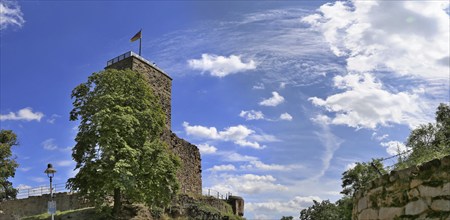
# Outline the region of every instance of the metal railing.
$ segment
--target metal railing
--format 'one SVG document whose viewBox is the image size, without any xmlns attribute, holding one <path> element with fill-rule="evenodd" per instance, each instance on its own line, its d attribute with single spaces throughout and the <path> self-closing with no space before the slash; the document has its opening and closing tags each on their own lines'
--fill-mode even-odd
<svg viewBox="0 0 450 220">
<path fill-rule="evenodd" d="M 227 200 L 229 196 L 232 196 L 232 193 L 230 192 L 225 193 L 227 194 L 223 194 L 218 191 L 211 189 L 206 189 L 206 192 L 205 190 L 204 195 L 209 196 L 210 196 L 214 197 L 218 199 Z"/>
<path fill-rule="evenodd" d="M 45 185 L 47 186 L 40 186 L 32 188 L 23 189 L 19 189 L 19 190 L 16 197 L 18 199 L 22 199 L 27 198 L 31 196 L 40 196 L 46 194 L 50 194 L 50 189 L 49 185 Z M 57 184 L 53 184 L 53 193 L 65 192 L 69 192 L 71 190 L 66 189 L 65 184 L 66 183 L 59 183 Z"/>
</svg>

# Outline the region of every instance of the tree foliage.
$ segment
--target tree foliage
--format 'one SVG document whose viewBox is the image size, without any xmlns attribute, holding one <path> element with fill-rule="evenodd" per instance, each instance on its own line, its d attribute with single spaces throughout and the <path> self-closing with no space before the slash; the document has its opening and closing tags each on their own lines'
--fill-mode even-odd
<svg viewBox="0 0 450 220">
<path fill-rule="evenodd" d="M 12 183 L 7 179 L 15 176 L 15 171 L 18 165 L 14 158 L 12 157 L 12 153 L 11 148 L 17 144 L 17 136 L 13 131 L 9 130 L 5 130 L 1 129 L 0 132 L 0 201 L 5 200 L 16 198 L 17 190 L 13 188 Z"/>
<path fill-rule="evenodd" d="M 411 149 L 411 153 L 400 159 L 395 167 L 400 169 L 419 164 L 433 159 L 442 157 L 450 154 L 450 107 L 445 104 L 440 104 L 436 113 L 436 122 L 423 125 L 420 125 L 417 129 L 412 130 L 406 142 L 406 146 Z"/>
<path fill-rule="evenodd" d="M 340 193 L 348 196 L 353 196 L 355 192 L 367 185 L 371 181 L 376 178 L 380 176 L 380 172 L 382 174 L 386 173 L 386 171 L 383 166 L 383 165 L 379 159 L 372 159 L 372 162 L 367 163 L 365 162 L 360 163 L 360 162 L 356 163 L 356 166 L 346 171 L 342 175 L 342 185 L 341 185 L 343 189 Z"/>
<path fill-rule="evenodd" d="M 80 120 L 79 129 L 76 139 L 76 144 L 73 149 L 72 156 L 76 163 L 76 167 L 79 171 L 74 178 L 69 179 L 67 184 L 69 188 L 78 190 L 99 206 L 104 202 L 107 197 L 114 195 L 114 210 L 116 214 L 120 209 L 122 198 L 138 202 L 145 202 L 151 207 L 165 207 L 176 194 L 179 187 L 176 176 L 176 172 L 180 163 L 178 158 L 170 152 L 161 137 L 165 124 L 165 115 L 157 99 L 153 94 L 151 88 L 142 75 L 130 70 L 106 70 L 91 75 L 86 82 L 79 85 L 72 91 L 73 109 L 70 114 L 70 121 Z"/>
<path fill-rule="evenodd" d="M 300 219 L 303 220 L 332 220 L 339 219 L 338 209 L 336 205 L 328 200 L 324 200 L 320 202 L 313 200 L 313 205 L 305 209 L 303 209 L 300 213 Z"/>
</svg>

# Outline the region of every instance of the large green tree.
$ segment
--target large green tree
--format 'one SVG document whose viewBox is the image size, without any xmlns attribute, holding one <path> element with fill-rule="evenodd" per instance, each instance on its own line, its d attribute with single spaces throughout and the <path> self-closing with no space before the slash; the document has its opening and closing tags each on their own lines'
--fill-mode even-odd
<svg viewBox="0 0 450 220">
<path fill-rule="evenodd" d="M 179 165 L 179 159 L 169 151 L 165 142 L 161 141 L 161 137 L 165 124 L 165 115 L 157 99 L 153 94 L 152 90 L 143 75 L 130 70 L 117 70 L 109 69 L 91 75 L 86 82 L 79 85 L 72 91 L 73 109 L 70 114 L 70 121 L 80 120 L 79 129 L 76 139 L 76 144 L 73 149 L 72 156 L 76 163 L 76 167 L 79 171 L 74 178 L 68 180 L 67 186 L 72 189 L 77 190 L 99 206 L 110 196 L 113 195 L 114 201 L 113 213 L 117 215 L 121 209 L 122 199 L 126 199 L 132 202 L 145 202 L 151 207 L 165 207 L 176 194 L 179 187 L 176 176 L 176 172 Z"/>
<path fill-rule="evenodd" d="M 15 176 L 15 171 L 18 165 L 14 158 L 12 157 L 12 153 L 11 148 L 17 144 L 17 136 L 13 131 L 9 130 L 5 130 L 1 129 L 0 132 L 0 201 L 15 198 L 17 194 L 17 190 L 13 188 L 12 183 L 7 179 Z"/>
</svg>

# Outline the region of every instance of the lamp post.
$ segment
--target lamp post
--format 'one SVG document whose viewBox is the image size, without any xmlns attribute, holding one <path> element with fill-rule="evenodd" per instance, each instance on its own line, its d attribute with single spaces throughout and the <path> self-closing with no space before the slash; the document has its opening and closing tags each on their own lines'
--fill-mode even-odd
<svg viewBox="0 0 450 220">
<path fill-rule="evenodd" d="M 49 163 L 46 170 L 43 172 L 46 173 L 50 180 L 50 192 L 51 202 L 49 202 L 50 205 L 50 203 L 54 205 L 55 205 L 53 199 L 53 194 L 52 181 L 52 177 L 53 179 L 55 172 L 56 174 L 56 170 L 53 167 L 51 163 Z M 51 219 L 54 220 L 54 212 L 52 212 L 51 215 Z"/>
</svg>

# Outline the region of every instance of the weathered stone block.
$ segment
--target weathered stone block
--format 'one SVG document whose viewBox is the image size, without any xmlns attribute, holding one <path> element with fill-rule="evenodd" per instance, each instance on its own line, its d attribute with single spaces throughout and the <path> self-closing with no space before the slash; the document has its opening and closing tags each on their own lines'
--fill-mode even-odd
<svg viewBox="0 0 450 220">
<path fill-rule="evenodd" d="M 360 217 L 357 219 L 362 220 L 374 220 L 378 219 L 378 210 L 374 209 L 366 209 L 364 210 L 360 213 L 358 217 Z"/>
<path fill-rule="evenodd" d="M 370 191 L 368 195 L 370 196 L 371 195 L 381 194 L 383 190 L 383 186 L 381 186 L 376 188 L 375 188 Z"/>
<path fill-rule="evenodd" d="M 404 213 L 404 208 L 402 207 L 381 207 L 379 211 L 379 219 L 384 220 L 392 219 L 397 216 L 403 215 Z"/>
<path fill-rule="evenodd" d="M 446 211 L 446 212 L 450 211 L 450 200 L 445 200 L 442 199 L 438 200 L 434 200 L 431 205 L 431 209 L 435 211 Z"/>
<path fill-rule="evenodd" d="M 434 187 L 421 185 L 418 187 L 421 197 L 434 197 L 442 195 L 442 187 Z"/>
<path fill-rule="evenodd" d="M 420 214 L 428 209 L 428 207 L 425 201 L 421 200 L 417 200 L 409 203 L 405 206 L 405 214 L 408 215 L 416 215 Z"/>
<path fill-rule="evenodd" d="M 368 204 L 368 198 L 366 195 L 364 198 L 363 196 L 360 200 L 359 198 L 358 205 L 358 212 L 360 212 L 365 209 L 367 208 Z"/>
<path fill-rule="evenodd" d="M 419 197 L 419 195 L 420 195 L 418 190 L 416 189 L 411 189 L 413 190 L 409 190 L 408 193 L 408 199 L 410 200 L 414 198 Z"/>
<path fill-rule="evenodd" d="M 446 195 L 446 196 L 450 195 L 450 182 L 445 184 L 442 186 L 442 195 Z"/>
<path fill-rule="evenodd" d="M 410 188 L 414 188 L 422 184 L 423 182 L 422 180 L 418 179 L 413 179 L 410 183 Z"/>
<path fill-rule="evenodd" d="M 398 179 L 398 175 L 396 171 L 392 171 L 389 177 L 389 182 L 394 182 Z"/>
</svg>

